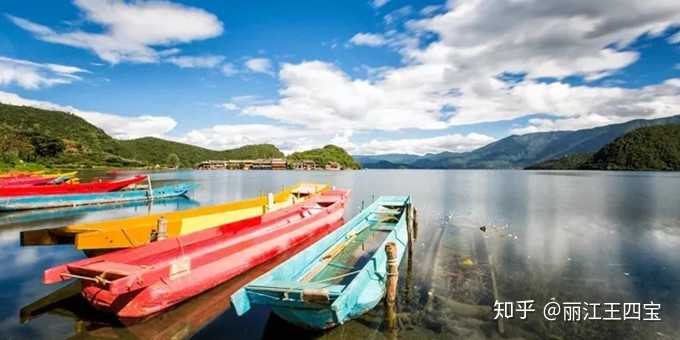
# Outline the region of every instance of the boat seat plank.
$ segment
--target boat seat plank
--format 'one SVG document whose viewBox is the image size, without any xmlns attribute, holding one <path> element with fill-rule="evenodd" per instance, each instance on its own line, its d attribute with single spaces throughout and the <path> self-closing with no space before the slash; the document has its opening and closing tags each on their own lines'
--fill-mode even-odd
<svg viewBox="0 0 680 340">
<path fill-rule="evenodd" d="M 113 274 L 125 276 L 129 276 L 144 270 L 146 268 L 141 266 L 115 262 L 107 261 L 103 261 L 79 266 L 68 267 L 71 269 L 77 269 L 84 270 L 92 272 L 96 272 Z"/>
<path fill-rule="evenodd" d="M 325 283 L 304 282 L 294 281 L 271 281 L 266 284 L 260 285 L 249 285 L 246 290 L 255 291 L 287 292 L 298 292 L 310 289 L 324 289 L 328 291 L 330 295 L 339 295 L 345 287 L 345 285 L 341 285 Z"/>
</svg>

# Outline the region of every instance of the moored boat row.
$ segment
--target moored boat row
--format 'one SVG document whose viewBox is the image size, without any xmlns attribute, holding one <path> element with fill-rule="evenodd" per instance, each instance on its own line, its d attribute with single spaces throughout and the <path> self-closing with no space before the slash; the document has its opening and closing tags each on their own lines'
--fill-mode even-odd
<svg viewBox="0 0 680 340">
<path fill-rule="evenodd" d="M 49 208 L 68 207 L 86 205 L 93 205 L 158 199 L 162 199 L 184 195 L 197 186 L 196 184 L 185 183 L 176 185 L 157 188 L 150 190 L 129 190 L 100 193 L 69 194 L 61 195 L 41 195 L 10 197 L 0 197 L 0 211 L 8 211 L 27 210 L 39 208 Z"/>
<path fill-rule="evenodd" d="M 52 195 L 75 194 L 108 192 L 120 190 L 130 185 L 146 180 L 148 176 L 135 176 L 133 177 L 108 181 L 99 180 L 85 183 L 67 183 L 21 186 L 12 186 L 0 187 L 0 197 L 28 196 L 39 195 Z"/>
<path fill-rule="evenodd" d="M 323 329 L 339 325 L 375 307 L 385 294 L 386 260 L 384 245 L 388 242 L 396 244 L 396 261 L 400 261 L 409 242 L 406 229 L 407 211 L 411 203 L 409 196 L 381 197 L 347 223 L 343 223 L 350 192 L 324 185 L 302 183 L 285 189 L 278 193 L 210 206 L 172 212 L 22 232 L 21 241 L 23 246 L 71 243 L 79 250 L 94 251 L 99 255 L 45 269 L 42 281 L 47 285 L 74 279 L 81 282 L 81 295 L 96 308 L 114 313 L 121 320 L 134 321 L 160 313 L 174 305 L 199 294 L 284 253 L 289 258 L 277 260 L 280 264 L 263 274 L 239 281 L 240 287 L 232 287 L 229 298 L 239 315 L 245 313 L 252 304 L 268 304 L 285 320 L 305 328 Z M 86 194 L 59 196 L 61 204 L 47 196 L 6 200 L 6 206 L 19 207 L 46 200 L 55 206 L 73 201 L 96 199 Z M 109 196 L 112 201 L 146 199 L 153 192 L 149 189 L 95 194 L 103 204 Z M 190 184 L 153 189 L 154 198 L 162 198 L 164 194 L 190 190 Z"/>
<path fill-rule="evenodd" d="M 73 278 L 83 280 L 83 295 L 96 307 L 113 311 L 121 318 L 140 318 L 157 312 L 217 285 L 251 268 L 268 260 L 311 237 L 334 229 L 342 218 L 350 192 L 343 190 L 329 190 L 321 193 L 304 202 L 259 216 L 171 239 L 162 240 L 142 246 L 114 252 L 48 269 L 44 275 L 43 283 L 50 284 Z"/>
<path fill-rule="evenodd" d="M 54 173 L 52 174 L 32 173 L 5 174 L 0 179 L 0 212 L 39 209 L 45 209 L 91 205 L 97 205 L 138 201 L 145 201 L 182 196 L 197 186 L 193 184 L 187 183 L 152 189 L 150 177 L 142 175 L 113 180 L 98 180 L 82 183 L 75 176 L 78 172 Z M 138 183 L 147 180 L 147 185 L 143 188 L 139 188 Z"/>
</svg>

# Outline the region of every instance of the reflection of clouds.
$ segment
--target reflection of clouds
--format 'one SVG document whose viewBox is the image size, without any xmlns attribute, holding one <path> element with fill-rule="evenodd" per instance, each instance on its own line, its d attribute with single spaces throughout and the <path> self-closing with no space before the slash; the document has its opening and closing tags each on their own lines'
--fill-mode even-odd
<svg viewBox="0 0 680 340">
<path fill-rule="evenodd" d="M 19 243 L 19 233 L 16 231 L 1 231 L 0 234 L 0 247 L 4 247 L 9 246 L 14 244 L 15 245 Z"/>
<path fill-rule="evenodd" d="M 19 252 L 15 258 L 14 265 L 18 267 L 32 265 L 36 263 L 40 260 L 40 256 L 37 248 L 34 247 L 30 248 L 25 248 L 25 250 Z"/>
<path fill-rule="evenodd" d="M 46 339 L 58 337 L 66 337 L 73 332 L 73 326 L 68 322 L 56 322 L 55 318 L 63 318 L 47 314 L 30 321 L 31 329 L 19 323 L 19 313 L 20 309 L 34 302 L 39 298 L 42 297 L 59 288 L 57 285 L 47 286 L 43 285 L 40 280 L 29 277 L 22 277 L 18 287 L 12 293 L 12 300 L 0 306 L 0 328 L 3 338 L 15 338 L 19 339 L 26 338 Z"/>
<path fill-rule="evenodd" d="M 673 266 L 680 266 L 677 261 L 680 253 L 680 229 L 669 227 L 658 228 L 643 234 L 640 242 L 650 251 L 658 253 L 658 259 L 665 259 L 663 262 Z M 668 257 L 663 254 L 675 254 L 675 256 Z"/>
</svg>

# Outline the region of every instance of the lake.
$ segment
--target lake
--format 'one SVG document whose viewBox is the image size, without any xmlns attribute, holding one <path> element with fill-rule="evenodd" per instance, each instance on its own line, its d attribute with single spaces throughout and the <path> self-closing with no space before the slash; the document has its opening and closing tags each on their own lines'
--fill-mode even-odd
<svg viewBox="0 0 680 340">
<path fill-rule="evenodd" d="M 90 209 L 0 214 L 0 333 L 5 338 L 206 338 L 224 337 L 249 339 L 278 338 L 380 339 L 385 338 L 424 339 L 441 338 L 496 339 L 509 336 L 518 339 L 679 339 L 680 331 L 674 321 L 680 317 L 680 173 L 585 172 L 569 171 L 419 170 L 370 170 L 341 172 L 247 171 L 184 171 L 152 173 L 155 184 L 192 181 L 201 185 L 189 198 L 104 209 Z M 304 331 L 288 325 L 260 305 L 240 318 L 229 307 L 229 293 L 250 278 L 247 274 L 188 301 L 163 314 L 140 323 L 124 326 L 108 315 L 92 309 L 71 286 L 43 286 L 41 280 L 43 269 L 85 256 L 69 246 L 20 247 L 20 231 L 179 209 L 251 197 L 262 193 L 273 192 L 300 181 L 322 182 L 353 190 L 346 217 L 353 215 L 379 195 L 411 195 L 418 212 L 418 235 L 412 260 L 405 257 L 400 268 L 398 304 L 399 330 L 384 330 L 381 306 L 357 320 L 323 333 Z M 603 315 L 605 303 L 620 303 L 621 313 L 611 312 L 618 305 L 607 305 L 614 318 L 623 316 L 623 303 L 659 305 L 661 321 L 626 320 L 622 321 L 592 320 L 564 321 L 564 312 L 553 322 L 543 316 L 543 307 L 551 301 L 564 306 L 566 302 L 578 303 L 583 314 L 598 302 L 604 307 L 597 312 Z M 491 320 L 490 307 L 496 299 L 502 302 L 533 300 L 533 309 L 524 320 L 515 309 L 514 319 Z M 94 177 L 99 173 L 86 173 L 82 177 Z M 119 173 L 122 177 L 135 172 Z"/>
</svg>

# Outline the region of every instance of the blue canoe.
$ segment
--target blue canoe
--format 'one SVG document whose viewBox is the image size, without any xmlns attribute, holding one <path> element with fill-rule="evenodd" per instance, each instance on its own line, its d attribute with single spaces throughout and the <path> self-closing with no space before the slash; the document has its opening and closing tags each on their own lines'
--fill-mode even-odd
<svg viewBox="0 0 680 340">
<path fill-rule="evenodd" d="M 42 195 L 0 198 L 0 211 L 13 211 L 35 209 L 66 207 L 73 207 L 87 205 L 91 205 L 153 200 L 180 196 L 184 195 L 189 191 L 198 186 L 190 182 L 176 185 L 160 187 L 149 190 L 132 190 L 100 193 L 86 194 L 46 195 Z"/>
<path fill-rule="evenodd" d="M 273 311 L 283 319 L 295 325 L 309 329 L 325 329 L 342 324 L 348 320 L 359 316 L 375 307 L 385 294 L 386 260 L 385 245 L 389 242 L 394 242 L 397 247 L 397 261 L 401 261 L 408 243 L 406 212 L 411 202 L 409 196 L 382 196 L 343 226 L 287 260 L 275 268 L 251 282 L 232 295 L 231 302 L 237 314 L 241 315 L 248 311 L 252 304 L 270 305 Z"/>
</svg>

